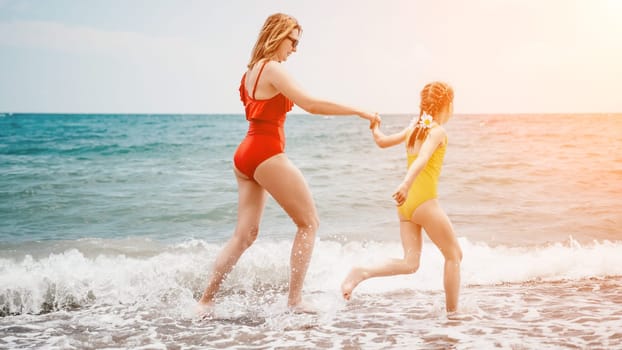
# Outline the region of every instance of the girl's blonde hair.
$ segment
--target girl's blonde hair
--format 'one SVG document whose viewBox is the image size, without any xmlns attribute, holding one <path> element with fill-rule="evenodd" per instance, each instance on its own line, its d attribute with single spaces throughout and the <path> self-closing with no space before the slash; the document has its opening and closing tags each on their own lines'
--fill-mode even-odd
<svg viewBox="0 0 622 350">
<path fill-rule="evenodd" d="M 296 19 L 286 14 L 280 13 L 276 13 L 267 18 L 259 34 L 258 38 L 252 51 L 251 58 L 247 66 L 250 69 L 259 61 L 263 59 L 272 57 L 276 51 L 281 42 L 287 38 L 293 29 L 298 29 L 301 34 L 302 28 Z"/>
<path fill-rule="evenodd" d="M 439 112 L 453 101 L 454 93 L 452 88 L 447 83 L 436 81 L 427 84 L 421 92 L 420 107 L 420 112 L 419 117 L 414 129 L 410 135 L 407 144 L 409 148 L 413 148 L 416 140 L 424 140 L 427 136 L 430 129 L 425 127 L 420 124 L 421 119 L 424 114 L 430 115 L 436 122 Z"/>
</svg>

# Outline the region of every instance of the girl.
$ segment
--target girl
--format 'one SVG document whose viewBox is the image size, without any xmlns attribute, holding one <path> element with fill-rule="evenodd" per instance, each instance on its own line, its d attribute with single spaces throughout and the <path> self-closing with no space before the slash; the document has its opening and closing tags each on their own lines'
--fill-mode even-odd
<svg viewBox="0 0 622 350">
<path fill-rule="evenodd" d="M 442 125 L 449 120 L 453 112 L 453 89 L 444 82 L 433 82 L 426 85 L 421 92 L 420 114 L 411 124 L 399 132 L 388 136 L 379 131 L 379 121 L 374 122 L 371 127 L 374 139 L 377 145 L 382 148 L 390 147 L 405 142 L 408 162 L 408 170 L 405 177 L 392 196 L 398 205 L 397 210 L 400 223 L 400 232 L 404 255 L 403 259 L 393 259 L 381 265 L 369 267 L 353 267 L 341 285 L 343 298 L 349 300 L 355 287 L 364 280 L 375 277 L 415 273 L 419 267 L 422 245 L 421 228 L 425 230 L 429 237 L 440 250 L 445 258 L 444 275 L 444 284 L 447 313 L 455 312 L 457 308 L 460 282 L 460 265 L 462 254 L 449 219 L 439 204 L 437 197 L 437 187 L 447 143 L 446 133 Z"/>
</svg>

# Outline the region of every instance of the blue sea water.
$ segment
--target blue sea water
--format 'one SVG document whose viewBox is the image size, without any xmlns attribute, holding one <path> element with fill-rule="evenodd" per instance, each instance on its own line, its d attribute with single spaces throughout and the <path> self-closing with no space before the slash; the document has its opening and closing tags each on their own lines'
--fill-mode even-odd
<svg viewBox="0 0 622 350">
<path fill-rule="evenodd" d="M 221 167 L 225 153 L 235 146 L 231 136 L 243 134 L 244 125 L 240 118 L 192 116 L 94 115 L 20 115 L 2 120 L 3 156 L 2 206 L 1 211 L 2 229 L 0 239 L 4 242 L 75 239 L 89 237 L 105 238 L 146 237 L 157 239 L 171 239 L 196 235 L 209 237 L 211 224 L 219 221 L 219 207 L 213 204 L 220 202 L 223 191 L 235 191 L 226 180 L 226 174 L 208 170 Z"/>
<path fill-rule="evenodd" d="M 291 316 L 284 311 L 289 254 L 295 227 L 274 201 L 268 202 L 256 244 L 245 254 L 224 285 L 218 309 L 221 319 L 205 325 L 192 320 L 190 309 L 203 288 L 215 255 L 232 233 L 236 218 L 237 193 L 231 159 L 248 126 L 243 115 L 96 115 L 18 114 L 0 117 L 0 315 L 0 348 L 171 348 L 280 347 L 345 348 L 408 348 L 412 345 L 433 348 L 515 348 L 521 344 L 527 348 L 613 348 L 622 338 L 618 325 L 622 315 L 622 259 L 622 115 L 456 115 L 447 125 L 449 144 L 439 188 L 439 199 L 452 221 L 464 252 L 461 304 L 469 318 L 457 323 L 443 318 L 442 256 L 430 241 L 425 242 L 421 269 L 414 275 L 367 281 L 360 286 L 352 303 L 340 301 L 338 287 L 349 266 L 401 255 L 398 226 L 391 194 L 405 173 L 404 148 L 378 149 L 373 143 L 366 123 L 355 117 L 289 116 L 286 126 L 288 156 L 302 170 L 314 196 L 321 222 L 312 263 L 305 284 L 305 292 L 321 309 L 319 316 Z M 384 132 L 397 131 L 409 123 L 410 115 L 382 116 Z"/>
</svg>

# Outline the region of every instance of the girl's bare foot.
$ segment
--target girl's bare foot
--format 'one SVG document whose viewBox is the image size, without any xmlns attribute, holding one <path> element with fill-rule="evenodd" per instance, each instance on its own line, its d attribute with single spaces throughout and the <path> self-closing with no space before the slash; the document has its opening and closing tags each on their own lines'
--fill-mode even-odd
<svg viewBox="0 0 622 350">
<path fill-rule="evenodd" d="M 352 268 L 342 283 L 341 287 L 342 295 L 345 300 L 350 300 L 354 288 L 361 282 L 365 279 L 365 274 L 362 268 Z"/>
</svg>

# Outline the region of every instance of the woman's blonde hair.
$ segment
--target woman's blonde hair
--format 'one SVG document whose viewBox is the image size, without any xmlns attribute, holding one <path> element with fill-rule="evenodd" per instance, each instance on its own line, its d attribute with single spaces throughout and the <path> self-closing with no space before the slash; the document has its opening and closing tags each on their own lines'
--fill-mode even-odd
<svg viewBox="0 0 622 350">
<path fill-rule="evenodd" d="M 447 83 L 436 81 L 427 84 L 421 92 L 420 105 L 420 115 L 414 129 L 410 135 L 407 143 L 408 148 L 412 149 L 417 139 L 422 140 L 426 138 L 429 132 L 429 128 L 425 128 L 419 123 L 423 114 L 429 115 L 436 121 L 440 111 L 447 106 L 453 101 L 454 93 L 452 88 Z"/>
<path fill-rule="evenodd" d="M 293 29 L 298 29 L 301 34 L 302 28 L 295 18 L 286 14 L 280 13 L 276 13 L 267 18 L 259 34 L 258 38 L 252 51 L 251 58 L 247 66 L 250 70 L 259 60 L 273 56 L 281 42 L 287 38 Z"/>
</svg>

